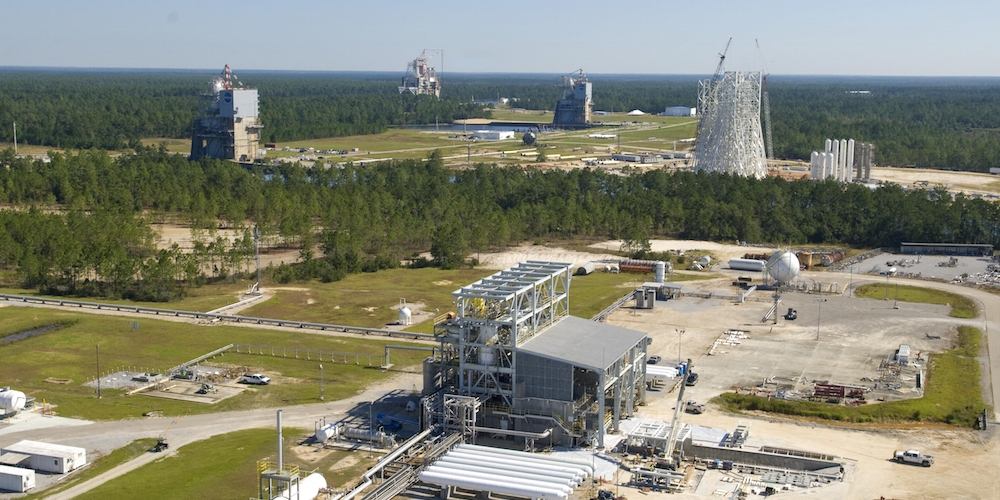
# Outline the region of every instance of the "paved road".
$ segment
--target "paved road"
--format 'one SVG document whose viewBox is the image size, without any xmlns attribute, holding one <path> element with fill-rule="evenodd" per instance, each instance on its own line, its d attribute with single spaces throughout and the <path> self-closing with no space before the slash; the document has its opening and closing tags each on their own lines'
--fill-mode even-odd
<svg viewBox="0 0 1000 500">
<path fill-rule="evenodd" d="M 40 440 L 81 446 L 86 442 L 95 443 L 108 442 L 121 443 L 114 447 L 122 446 L 136 439 L 157 437 L 169 427 L 168 437 L 172 449 L 166 453 L 146 453 L 137 458 L 52 496 L 45 497 L 50 500 L 66 500 L 84 493 L 114 478 L 136 469 L 159 458 L 176 453 L 177 449 L 187 444 L 214 436 L 244 429 L 274 427 L 276 423 L 275 416 L 277 408 L 184 416 L 171 425 L 176 417 L 168 417 L 110 422 L 100 422 L 85 426 L 36 429 L 0 435 L 0 445 L 6 445 L 24 439 Z M 409 387 L 420 378 L 419 374 L 404 373 L 392 379 L 351 398 L 340 401 L 283 408 L 283 426 L 311 429 L 316 421 L 322 417 L 343 416 L 353 408 L 364 405 L 402 387 Z"/>
</svg>

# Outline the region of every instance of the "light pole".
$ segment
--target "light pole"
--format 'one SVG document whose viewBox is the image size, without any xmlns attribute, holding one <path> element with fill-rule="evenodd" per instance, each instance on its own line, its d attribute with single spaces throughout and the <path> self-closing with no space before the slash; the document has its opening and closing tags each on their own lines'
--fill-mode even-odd
<svg viewBox="0 0 1000 500">
<path fill-rule="evenodd" d="M 320 396 L 319 398 L 321 401 L 324 400 L 323 376 L 323 365 L 319 363 L 319 384 Z"/>
<path fill-rule="evenodd" d="M 675 330 L 678 334 L 678 364 L 682 363 L 681 351 L 682 339 L 682 335 L 685 331 L 682 329 L 675 329 Z"/>
<path fill-rule="evenodd" d="M 848 290 L 848 297 L 851 297 L 852 292 L 853 280 L 853 263 L 850 267 L 850 280 Z"/>
<path fill-rule="evenodd" d="M 95 351 L 96 358 L 97 376 L 97 395 L 98 399 L 101 399 L 100 375 L 99 360 L 99 344 L 96 344 Z"/>
<path fill-rule="evenodd" d="M 898 309 L 898 280 L 895 284 L 895 285 L 894 305 L 893 309 Z"/>
<path fill-rule="evenodd" d="M 887 271 L 886 278 L 885 293 L 884 300 L 888 300 L 888 296 L 889 280 L 890 275 Z"/>
<path fill-rule="evenodd" d="M 820 337 L 820 328 L 821 308 L 821 304 L 828 299 L 821 299 L 817 298 L 816 300 L 818 305 L 817 324 L 816 336 L 816 340 L 819 341 Z"/>
<path fill-rule="evenodd" d="M 369 444 L 370 442 L 369 451 L 369 458 L 373 458 L 373 445 L 375 437 L 374 432 L 374 422 L 372 417 L 373 411 L 373 407 L 374 401 L 370 401 L 369 408 Z"/>
</svg>

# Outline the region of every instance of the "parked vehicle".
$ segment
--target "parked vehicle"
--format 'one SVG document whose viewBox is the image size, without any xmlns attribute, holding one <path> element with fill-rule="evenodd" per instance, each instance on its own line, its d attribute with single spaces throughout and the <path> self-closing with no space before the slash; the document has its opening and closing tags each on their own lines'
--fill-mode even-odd
<svg viewBox="0 0 1000 500">
<path fill-rule="evenodd" d="M 797 317 L 797 310 L 793 309 L 794 308 L 789 308 L 787 312 L 784 316 L 786 320 L 795 320 Z"/>
<path fill-rule="evenodd" d="M 685 384 L 687 386 L 694 386 L 697 382 L 699 377 L 697 373 L 692 372 L 688 374 Z"/>
<path fill-rule="evenodd" d="M 650 356 L 647 362 L 647 364 L 657 364 L 662 359 L 661 357 L 657 355 L 652 355 L 654 356 Z"/>
<path fill-rule="evenodd" d="M 242 383 L 256 385 L 268 385 L 270 381 L 269 377 L 262 374 L 244 374 L 239 381 Z"/>
<path fill-rule="evenodd" d="M 894 460 L 900 463 L 904 463 L 917 464 L 928 468 L 934 462 L 934 458 L 929 455 L 924 455 L 916 450 L 908 450 L 906 451 L 895 451 L 894 456 Z"/>
<path fill-rule="evenodd" d="M 684 410 L 686 413 L 697 414 L 702 414 L 705 410 L 705 405 L 692 400 L 686 402 Z"/>
</svg>

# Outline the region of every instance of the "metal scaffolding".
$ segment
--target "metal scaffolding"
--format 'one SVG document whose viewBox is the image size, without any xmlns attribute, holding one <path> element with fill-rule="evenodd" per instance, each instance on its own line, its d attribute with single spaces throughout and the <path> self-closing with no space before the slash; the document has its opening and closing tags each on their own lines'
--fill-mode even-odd
<svg viewBox="0 0 1000 500">
<path fill-rule="evenodd" d="M 718 81 L 704 80 L 699 81 L 699 105 L 702 120 L 695 158 L 695 168 L 699 170 L 715 171 L 758 178 L 763 178 L 767 173 L 765 150 L 760 119 L 761 107 L 761 72 L 726 72 Z"/>
</svg>

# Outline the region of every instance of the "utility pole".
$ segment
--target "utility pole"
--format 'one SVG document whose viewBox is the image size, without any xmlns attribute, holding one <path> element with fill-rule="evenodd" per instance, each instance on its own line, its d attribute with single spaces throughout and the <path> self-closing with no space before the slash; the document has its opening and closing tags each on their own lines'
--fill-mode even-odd
<svg viewBox="0 0 1000 500">
<path fill-rule="evenodd" d="M 97 395 L 98 399 L 101 399 L 100 373 L 99 362 L 99 344 L 97 344 L 95 348 L 96 359 L 97 373 Z"/>
<path fill-rule="evenodd" d="M 13 125 L 13 130 L 14 148 L 15 156 L 17 153 L 17 146 L 16 127 L 16 122 L 14 122 Z"/>
<path fill-rule="evenodd" d="M 325 399 L 324 397 L 323 378 L 323 365 L 319 363 L 319 382 L 320 396 L 319 398 L 321 401 Z"/>
<path fill-rule="evenodd" d="M 369 405 L 369 444 L 370 442 L 369 451 L 369 458 L 373 458 L 373 445 L 375 437 L 374 426 L 374 421 L 372 417 L 373 411 L 373 407 L 374 401 L 371 401 Z"/>
<path fill-rule="evenodd" d="M 898 309 L 898 280 L 895 284 L 895 288 L 894 305 L 893 309 Z"/>
</svg>

